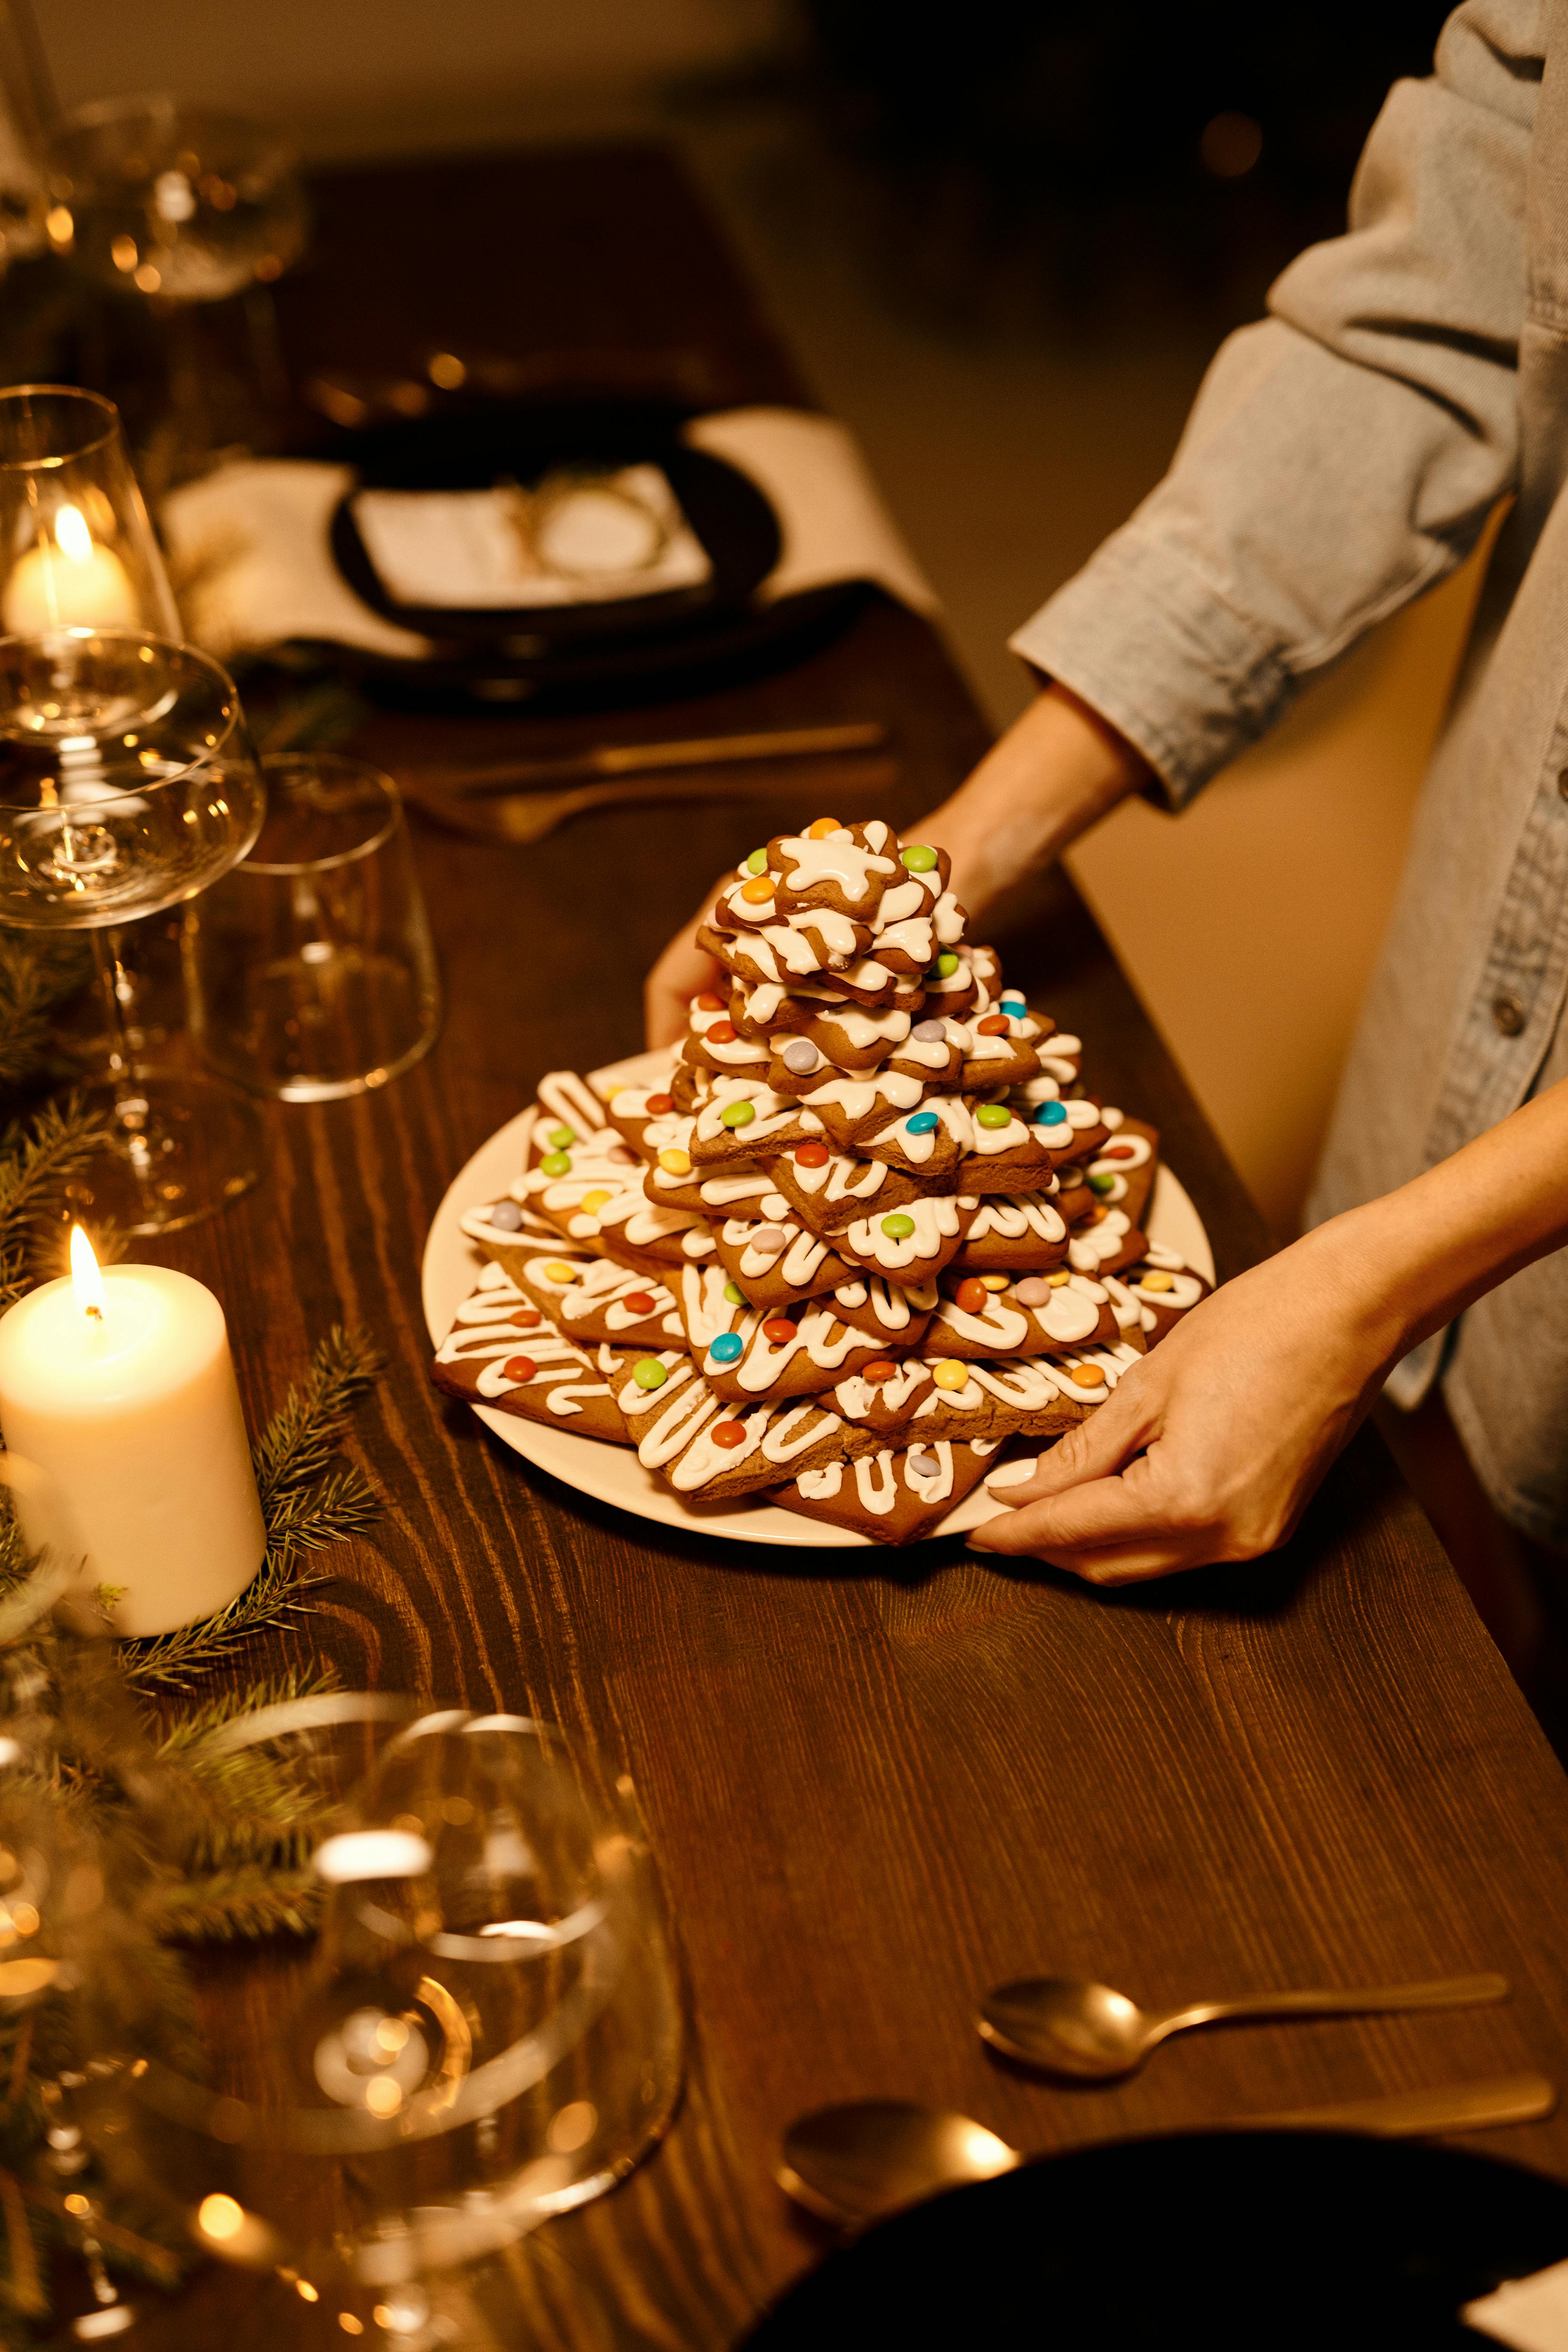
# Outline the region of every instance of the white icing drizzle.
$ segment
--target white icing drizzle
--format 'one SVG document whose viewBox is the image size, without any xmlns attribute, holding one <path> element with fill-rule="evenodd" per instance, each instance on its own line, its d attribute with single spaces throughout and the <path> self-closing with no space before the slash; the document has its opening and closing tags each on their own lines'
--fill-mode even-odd
<svg viewBox="0 0 1568 2352">
<path fill-rule="evenodd" d="M 711 1097 L 696 1117 L 693 1133 L 697 1140 L 707 1143 L 721 1139 L 731 1139 L 737 1155 L 752 1152 L 765 1138 L 774 1137 L 786 1129 L 796 1128 L 809 1135 L 821 1134 L 821 1121 L 792 1099 L 754 1080 L 725 1079 L 717 1084 Z M 742 1099 L 751 1103 L 756 1116 L 742 1131 L 726 1128 L 722 1116 L 724 1109 Z"/>
<path fill-rule="evenodd" d="M 458 1308 L 452 1331 L 437 1351 L 437 1362 L 480 1366 L 475 1384 L 481 1398 L 494 1401 L 526 1387 L 547 1391 L 543 1401 L 552 1413 L 565 1419 L 581 1413 L 583 1397 L 609 1394 L 607 1384 L 592 1381 L 592 1360 L 533 1309 L 522 1293 L 494 1265 L 486 1268 L 477 1291 Z M 508 1376 L 504 1366 L 520 1356 L 528 1358 L 535 1369 L 526 1381 Z M 528 1324 L 516 1319 L 520 1309 L 533 1318 Z"/>
<path fill-rule="evenodd" d="M 910 1201 L 899 1213 L 910 1218 L 913 1229 L 908 1236 L 897 1239 L 883 1233 L 881 1219 L 863 1219 L 850 1225 L 847 1238 L 856 1255 L 891 1271 L 939 1255 L 944 1243 L 960 1233 L 962 1214 L 973 1212 L 977 1202 L 971 1195 L 925 1197 Z"/>
<path fill-rule="evenodd" d="M 1077 1271 L 1092 1275 L 1101 1264 L 1119 1255 L 1131 1228 L 1125 1212 L 1112 1208 L 1100 1220 L 1075 1232 L 1069 1244 L 1068 1260 Z"/>
<path fill-rule="evenodd" d="M 797 1490 L 805 1498 L 824 1501 L 835 1499 L 840 1492 L 843 1477 L 843 1465 L 834 1462 L 802 1473 L 796 1480 Z"/>
<path fill-rule="evenodd" d="M 688 1354 L 679 1349 L 662 1350 L 654 1359 L 666 1370 L 668 1380 L 655 1390 L 645 1389 L 634 1379 L 631 1366 L 626 1368 L 624 1377 L 617 1371 L 616 1402 L 628 1421 L 639 1418 L 670 1401 L 672 1391 L 697 1379 L 696 1369 Z"/>
<path fill-rule="evenodd" d="M 905 1483 L 924 1506 L 946 1499 L 952 1490 L 953 1470 L 952 1446 L 949 1441 L 938 1441 L 933 1444 L 910 1448 L 903 1456 Z M 923 1472 L 917 1466 L 918 1460 L 934 1454 L 936 1460 L 934 1471 Z"/>
<path fill-rule="evenodd" d="M 885 1164 L 878 1161 L 862 1161 L 842 1154 L 831 1154 L 827 1161 L 817 1167 L 805 1167 L 797 1161 L 793 1164 L 793 1182 L 808 1196 L 822 1192 L 826 1202 L 847 1199 L 868 1201 L 881 1186 L 889 1172 Z"/>
<path fill-rule="evenodd" d="M 853 1465 L 857 1493 L 862 1507 L 876 1517 L 890 1516 L 897 1503 L 897 1475 L 893 1454 L 888 1449 L 870 1456 L 862 1456 Z"/>
<path fill-rule="evenodd" d="M 700 1268 L 689 1265 L 679 1272 L 680 1313 L 693 1351 L 706 1352 L 717 1336 L 734 1328 L 746 1337 L 761 1319 L 754 1310 L 741 1310 L 723 1296 L 729 1279 L 722 1267 Z"/>
<path fill-rule="evenodd" d="M 876 876 L 896 874 L 896 861 L 858 843 L 846 828 L 815 839 L 799 836 L 783 837 L 776 845 L 779 862 L 785 870 L 785 886 L 797 896 L 823 884 L 835 887 L 853 904 L 870 899 Z"/>
<path fill-rule="evenodd" d="M 802 1098 L 807 1106 L 833 1104 L 841 1109 L 847 1120 L 857 1123 L 871 1116 L 884 1101 L 902 1112 L 911 1112 L 921 1103 L 924 1089 L 922 1080 L 911 1075 L 888 1069 L 864 1077 L 837 1076 L 812 1090 Z"/>
<path fill-rule="evenodd" d="M 576 1072 L 563 1070 L 548 1073 L 540 1082 L 537 1090 L 539 1103 L 553 1122 L 572 1126 L 582 1139 L 604 1129 L 605 1107 Z"/>
<path fill-rule="evenodd" d="M 931 1378 L 931 1365 L 907 1358 L 896 1365 L 892 1377 L 874 1385 L 859 1374 L 851 1375 L 836 1386 L 832 1392 L 834 1409 L 847 1421 L 859 1422 L 870 1418 L 879 1402 L 890 1412 L 899 1412 Z"/>
<path fill-rule="evenodd" d="M 646 1468 L 659 1470 L 692 1442 L 704 1423 L 719 1412 L 719 1402 L 700 1381 L 690 1385 L 677 1385 L 673 1396 L 663 1389 L 653 1393 L 653 1417 L 644 1431 L 637 1446 L 638 1460 Z"/>
<path fill-rule="evenodd" d="M 1019 1240 L 1028 1232 L 1048 1245 L 1058 1245 L 1068 1233 L 1065 1223 L 1052 1203 L 1037 1191 L 1029 1193 L 985 1195 L 966 1239 L 975 1244 L 994 1234 L 1002 1239 Z"/>
<path fill-rule="evenodd" d="M 843 1324 L 829 1309 L 820 1308 L 802 1314 L 795 1325 L 790 1339 L 775 1345 L 761 1328 L 762 1318 L 754 1314 L 738 1327 L 746 1343 L 744 1355 L 727 1366 L 712 1360 L 710 1345 L 703 1368 L 706 1374 L 729 1373 L 747 1392 L 757 1395 L 776 1385 L 796 1356 L 804 1352 L 814 1366 L 826 1372 L 839 1370 L 850 1354 L 873 1345 L 865 1333 Z"/>
<path fill-rule="evenodd" d="M 942 948 L 952 948 L 963 939 L 964 928 L 964 917 L 952 892 L 947 889 L 938 898 L 932 913 L 932 920 L 937 940 Z"/>
</svg>

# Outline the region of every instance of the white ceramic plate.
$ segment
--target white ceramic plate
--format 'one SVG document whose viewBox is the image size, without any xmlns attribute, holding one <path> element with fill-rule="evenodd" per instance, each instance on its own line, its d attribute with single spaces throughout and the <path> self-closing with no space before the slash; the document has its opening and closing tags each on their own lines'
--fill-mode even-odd
<svg viewBox="0 0 1568 2352">
<path fill-rule="evenodd" d="M 778 1507 L 764 1498 L 705 1506 L 686 1502 L 639 1463 L 634 1451 L 475 1405 L 484 1423 L 521 1455 L 581 1492 L 663 1526 L 747 1542 L 813 1549 L 863 1548 L 873 1540 Z M 484 1259 L 460 1230 L 463 1213 L 504 1192 L 519 1171 L 521 1113 L 482 1145 L 454 1180 L 433 1219 L 423 1258 L 421 1298 L 433 1346 L 446 1338 L 459 1306 L 476 1284 Z M 1147 1227 L 1150 1240 L 1174 1250 L 1208 1280 L 1214 1279 L 1214 1261 L 1205 1230 L 1188 1193 L 1163 1162 L 1158 1170 Z M 933 1532 L 942 1535 L 969 1530 L 1002 1508 L 980 1486 L 967 1496 Z M 594 1082 L 646 1083 L 668 1066 L 668 1056 L 645 1054 L 590 1074 Z"/>
</svg>

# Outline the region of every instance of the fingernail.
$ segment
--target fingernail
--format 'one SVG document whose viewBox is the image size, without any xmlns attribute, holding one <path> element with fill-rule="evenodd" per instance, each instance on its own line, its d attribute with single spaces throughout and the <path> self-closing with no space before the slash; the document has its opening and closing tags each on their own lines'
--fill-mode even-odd
<svg viewBox="0 0 1568 2352">
<path fill-rule="evenodd" d="M 994 1553 L 998 1548 L 987 1542 L 977 1533 L 971 1533 L 966 1539 L 966 1548 L 973 1551 Z"/>
</svg>

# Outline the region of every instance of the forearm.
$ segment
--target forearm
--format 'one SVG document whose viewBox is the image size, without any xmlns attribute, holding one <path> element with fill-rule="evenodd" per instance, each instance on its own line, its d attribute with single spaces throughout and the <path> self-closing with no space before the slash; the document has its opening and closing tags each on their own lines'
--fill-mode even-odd
<svg viewBox="0 0 1568 2352">
<path fill-rule="evenodd" d="M 918 837 L 950 851 L 956 895 L 975 919 L 1005 889 L 1039 869 L 1148 778 L 1151 770 L 1140 753 L 1084 702 L 1064 688 L 1050 685 L 1003 736 L 955 793 L 914 829 Z"/>
<path fill-rule="evenodd" d="M 1568 1243 L 1568 1083 L 1563 1081 L 1448 1159 L 1386 1196 L 1348 1213 L 1308 1237 L 1303 1248 L 1318 1255 L 1324 1278 L 1334 1286 L 1372 1362 L 1389 1363 L 1518 1269 Z"/>
</svg>

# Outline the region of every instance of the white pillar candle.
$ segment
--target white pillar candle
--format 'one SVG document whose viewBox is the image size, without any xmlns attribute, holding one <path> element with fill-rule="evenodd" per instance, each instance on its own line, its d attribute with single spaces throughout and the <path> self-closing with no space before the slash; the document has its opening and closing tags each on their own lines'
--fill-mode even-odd
<svg viewBox="0 0 1568 2352">
<path fill-rule="evenodd" d="M 13 1494 L 25 1540 L 84 1565 L 83 1581 L 123 1589 L 112 1612 L 118 1631 L 128 1636 L 160 1633 L 213 1614 L 244 1589 L 262 1564 L 265 1532 L 222 1308 L 205 1286 L 181 1273 L 147 1265 L 98 1268 L 80 1230 L 73 1234 L 73 1276 L 28 1293 L 0 1319 L 0 1431 L 12 1455 L 43 1474 Z"/>
<path fill-rule="evenodd" d="M 136 596 L 125 567 L 112 550 L 96 544 L 79 509 L 64 504 L 53 518 L 53 541 L 46 534 L 16 562 L 0 600 L 0 621 L 6 634 L 26 636 L 46 635 L 70 627 L 114 628 L 135 625 L 141 617 Z"/>
</svg>

